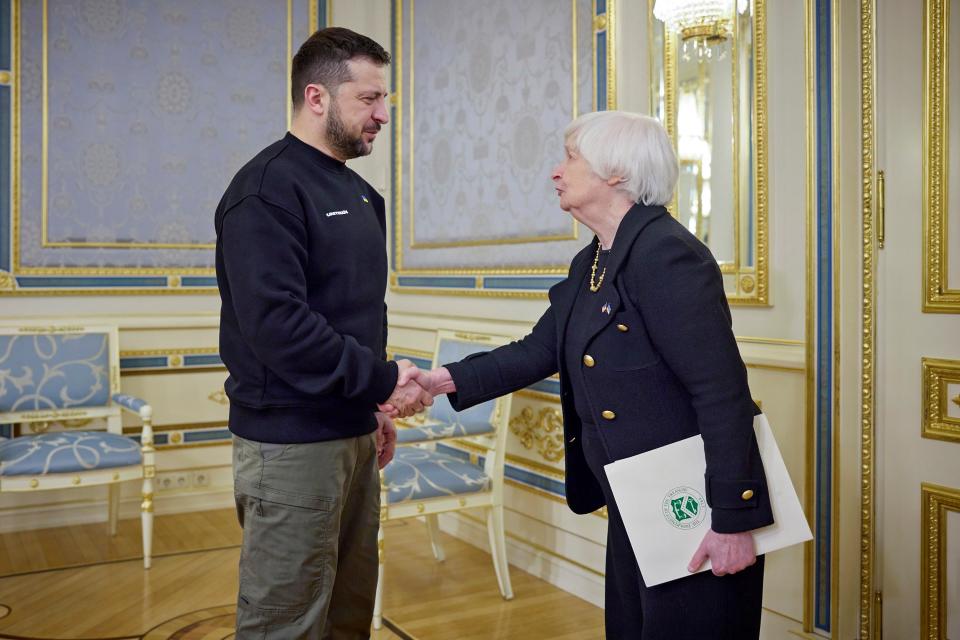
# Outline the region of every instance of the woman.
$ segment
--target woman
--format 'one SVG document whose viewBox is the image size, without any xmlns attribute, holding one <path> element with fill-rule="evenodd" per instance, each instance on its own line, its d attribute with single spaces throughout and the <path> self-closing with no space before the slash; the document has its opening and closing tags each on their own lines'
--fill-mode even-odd
<svg viewBox="0 0 960 640">
<path fill-rule="evenodd" d="M 774 522 L 752 425 L 755 408 L 734 336 L 720 272 L 712 253 L 666 211 L 678 176 L 677 161 L 667 134 L 655 119 L 634 114 L 609 111 L 587 114 L 570 123 L 565 132 L 565 157 L 552 174 L 561 207 L 597 235 L 573 260 L 567 278 L 549 290 L 550 306 L 527 337 L 503 347 L 416 376 L 432 394 L 449 393 L 451 404 L 459 410 L 527 386 L 559 371 L 566 446 L 566 500 L 575 513 L 589 513 L 607 504 L 609 515 L 606 585 L 606 630 L 608 638 L 719 638 L 741 640 L 759 635 L 764 558 L 756 558 L 751 531 Z M 712 508 L 712 525 L 690 565 L 693 572 L 709 557 L 714 570 L 649 588 L 644 583 L 604 472 L 604 464 L 700 434 L 705 442 L 707 498 Z"/>
</svg>

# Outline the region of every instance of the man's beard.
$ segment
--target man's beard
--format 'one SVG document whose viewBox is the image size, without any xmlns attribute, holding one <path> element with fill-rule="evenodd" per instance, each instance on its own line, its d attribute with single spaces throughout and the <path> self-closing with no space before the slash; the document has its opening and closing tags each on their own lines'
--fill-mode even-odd
<svg viewBox="0 0 960 640">
<path fill-rule="evenodd" d="M 363 131 L 357 136 L 351 135 L 345 127 L 340 115 L 336 100 L 332 100 L 327 126 L 327 144 L 339 155 L 345 159 L 349 159 L 369 155 L 372 151 L 372 144 L 368 144 L 362 139 Z"/>
</svg>

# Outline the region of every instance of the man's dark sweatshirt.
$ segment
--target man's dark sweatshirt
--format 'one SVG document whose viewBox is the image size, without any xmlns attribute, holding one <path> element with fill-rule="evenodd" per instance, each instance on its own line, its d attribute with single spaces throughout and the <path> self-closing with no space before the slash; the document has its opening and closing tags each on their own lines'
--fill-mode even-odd
<svg viewBox="0 0 960 640">
<path fill-rule="evenodd" d="M 220 354 L 230 374 L 224 387 L 231 402 L 229 424 L 232 433 L 254 441 L 274 443 L 314 442 L 363 435 L 376 430 L 375 405 L 391 396 L 398 377 L 397 364 L 385 361 L 386 311 L 384 300 L 387 278 L 384 200 L 374 189 L 347 166 L 290 134 L 263 150 L 237 173 L 216 209 L 216 272 L 221 297 Z"/>
</svg>

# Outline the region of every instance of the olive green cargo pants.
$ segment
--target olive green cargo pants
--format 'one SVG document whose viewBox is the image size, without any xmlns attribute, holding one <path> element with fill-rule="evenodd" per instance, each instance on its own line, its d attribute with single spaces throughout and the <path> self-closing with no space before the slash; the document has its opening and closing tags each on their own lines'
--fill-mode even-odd
<svg viewBox="0 0 960 640">
<path fill-rule="evenodd" d="M 233 461 L 236 507 L 243 534 L 240 567 L 236 640 L 282 640 L 306 639 L 343 640 L 369 637 L 378 571 L 377 538 L 380 496 L 375 436 L 371 435 L 324 442 L 286 445 L 259 443 L 234 436 Z"/>
</svg>

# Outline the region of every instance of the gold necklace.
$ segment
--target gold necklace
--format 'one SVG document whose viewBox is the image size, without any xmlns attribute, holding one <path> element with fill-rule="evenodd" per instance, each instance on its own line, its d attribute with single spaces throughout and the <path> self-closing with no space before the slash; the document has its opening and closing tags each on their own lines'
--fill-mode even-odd
<svg viewBox="0 0 960 640">
<path fill-rule="evenodd" d="M 591 270 L 589 288 L 591 292 L 596 293 L 602 284 L 606 270 L 606 264 L 604 267 L 599 278 L 595 283 L 595 278 L 599 260 L 601 248 L 601 243 L 598 241 L 597 249 Z"/>
</svg>

